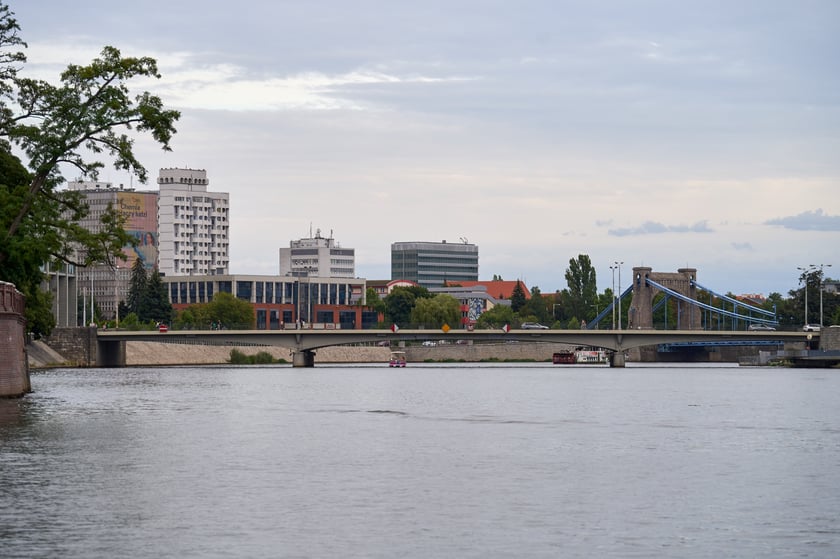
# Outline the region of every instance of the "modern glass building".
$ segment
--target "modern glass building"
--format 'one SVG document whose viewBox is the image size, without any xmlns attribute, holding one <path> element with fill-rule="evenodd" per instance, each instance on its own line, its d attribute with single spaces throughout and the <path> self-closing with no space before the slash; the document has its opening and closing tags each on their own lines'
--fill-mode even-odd
<svg viewBox="0 0 840 559">
<path fill-rule="evenodd" d="M 446 282 L 459 281 L 478 281 L 478 246 L 466 242 L 452 243 L 444 242 L 399 242 L 391 244 L 391 279 L 411 280 L 424 287 L 443 287 Z"/>
</svg>

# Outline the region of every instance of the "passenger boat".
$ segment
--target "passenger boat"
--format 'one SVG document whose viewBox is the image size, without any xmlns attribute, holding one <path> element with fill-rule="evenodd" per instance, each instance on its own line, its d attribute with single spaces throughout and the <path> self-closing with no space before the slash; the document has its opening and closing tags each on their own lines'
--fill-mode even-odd
<svg viewBox="0 0 840 559">
<path fill-rule="evenodd" d="M 390 355 L 389 367 L 406 367 L 406 357 L 405 352 L 401 351 L 392 351 Z"/>
<path fill-rule="evenodd" d="M 568 351 L 562 351 L 560 352 L 555 352 L 552 357 L 553 364 L 575 364 L 575 356 L 574 352 Z"/>
<path fill-rule="evenodd" d="M 578 349 L 574 351 L 565 351 L 555 352 L 552 357 L 552 364 L 603 364 L 608 363 L 608 357 L 606 351 L 602 350 L 590 350 Z"/>
<path fill-rule="evenodd" d="M 608 363 L 606 351 L 602 350 L 577 350 L 575 353 L 575 363 L 580 364 L 603 364 Z"/>
</svg>

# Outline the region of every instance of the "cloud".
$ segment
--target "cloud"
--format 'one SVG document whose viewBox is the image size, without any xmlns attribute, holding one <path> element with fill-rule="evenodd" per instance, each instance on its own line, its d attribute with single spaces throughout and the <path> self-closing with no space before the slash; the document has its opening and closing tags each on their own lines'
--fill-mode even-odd
<svg viewBox="0 0 840 559">
<path fill-rule="evenodd" d="M 707 221 L 701 221 L 691 225 L 667 225 L 657 222 L 647 221 L 638 227 L 632 228 L 609 229 L 608 234 L 612 236 L 629 236 L 655 234 L 680 233 L 709 233 L 714 231 L 708 227 Z"/>
<path fill-rule="evenodd" d="M 742 251 L 751 252 L 754 250 L 752 244 L 748 242 L 741 242 L 743 243 L 736 242 L 731 243 L 731 247 L 738 251 Z"/>
<path fill-rule="evenodd" d="M 779 226 L 788 229 L 800 231 L 840 231 L 840 216 L 836 215 L 826 215 L 822 209 L 818 209 L 814 211 L 807 211 L 793 216 L 781 217 L 769 220 L 765 222 L 766 225 Z"/>
</svg>

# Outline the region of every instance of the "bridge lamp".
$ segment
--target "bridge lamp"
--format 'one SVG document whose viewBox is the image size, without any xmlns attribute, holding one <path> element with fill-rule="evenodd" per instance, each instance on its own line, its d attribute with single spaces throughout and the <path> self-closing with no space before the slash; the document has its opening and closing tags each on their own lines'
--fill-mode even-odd
<svg viewBox="0 0 840 559">
<path fill-rule="evenodd" d="M 622 329 L 621 306 L 620 300 L 621 294 L 621 266 L 625 263 L 622 261 L 615 261 L 614 263 L 618 270 L 618 329 Z"/>
<path fill-rule="evenodd" d="M 617 299 L 615 289 L 615 271 L 618 267 L 612 265 L 608 267 L 612 270 L 612 292 L 613 296 L 612 313 L 612 329 L 615 330 L 616 324 L 616 309 Z"/>
<path fill-rule="evenodd" d="M 823 288 L 824 278 L 823 271 L 824 267 L 831 267 L 833 264 L 819 264 L 810 266 L 815 270 L 818 266 L 820 270 L 819 282 L 820 304 L 820 329 L 823 325 Z"/>
<path fill-rule="evenodd" d="M 808 325 L 808 273 L 811 269 L 804 267 L 797 267 L 797 271 L 798 270 L 802 272 L 801 278 L 804 283 L 804 324 Z"/>
</svg>

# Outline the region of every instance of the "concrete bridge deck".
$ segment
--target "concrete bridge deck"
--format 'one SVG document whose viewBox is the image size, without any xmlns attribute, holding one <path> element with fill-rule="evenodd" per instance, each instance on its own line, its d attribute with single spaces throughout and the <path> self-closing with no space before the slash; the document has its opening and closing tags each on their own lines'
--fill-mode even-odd
<svg viewBox="0 0 840 559">
<path fill-rule="evenodd" d="M 759 331 L 732 332 L 728 331 L 678 330 L 509 330 L 452 330 L 446 332 L 430 329 L 406 330 L 341 330 L 301 329 L 297 330 L 247 330 L 171 331 L 167 332 L 106 330 L 97 332 L 97 361 L 100 366 L 125 366 L 125 341 L 149 341 L 171 343 L 193 343 L 217 345 L 253 345 L 286 347 L 293 352 L 293 365 L 303 367 L 314 366 L 314 349 L 330 346 L 388 341 L 392 346 L 404 341 L 446 340 L 452 342 L 463 339 L 467 342 L 507 341 L 551 342 L 612 349 L 611 366 L 624 367 L 624 351 L 632 348 L 660 344 L 699 341 L 709 342 L 756 341 L 776 341 L 784 343 L 804 343 L 819 339 L 819 333 Z"/>
</svg>

